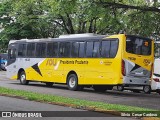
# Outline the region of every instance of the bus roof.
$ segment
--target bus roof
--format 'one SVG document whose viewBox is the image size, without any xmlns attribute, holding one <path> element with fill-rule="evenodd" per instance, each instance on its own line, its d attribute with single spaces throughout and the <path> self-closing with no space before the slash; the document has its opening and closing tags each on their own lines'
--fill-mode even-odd
<svg viewBox="0 0 160 120">
<path fill-rule="evenodd" d="M 43 42 L 58 41 L 80 41 L 93 40 L 97 40 L 97 41 L 106 37 L 111 36 L 112 35 L 101 35 L 90 33 L 86 33 L 84 34 L 76 34 L 62 35 L 57 38 L 49 38 L 33 39 L 26 39 L 14 40 L 10 40 L 9 44 L 14 43 L 29 42 Z M 143 38 L 145 37 L 142 37 L 134 35 L 126 35 L 128 36 Z M 124 35 L 126 34 L 116 34 L 119 35 Z M 146 39 L 148 39 L 147 37 Z"/>
<path fill-rule="evenodd" d="M 100 35 L 92 33 L 86 33 L 82 34 L 70 34 L 64 35 L 60 35 L 59 38 L 77 38 L 90 37 L 102 36 L 106 36 L 104 35 Z"/>
<path fill-rule="evenodd" d="M 89 34 L 74 34 L 72 35 L 62 35 L 58 37 L 60 38 L 48 38 L 34 39 L 26 39 L 14 40 L 10 40 L 9 44 L 19 42 L 17 43 L 22 42 L 41 42 L 45 41 L 43 42 L 48 41 L 48 42 L 51 41 L 69 41 L 67 40 L 72 41 L 80 40 L 84 41 L 84 38 L 86 40 L 90 39 L 94 40 L 92 39 L 101 39 L 105 37 L 107 37 L 107 35 L 103 35 Z"/>
</svg>

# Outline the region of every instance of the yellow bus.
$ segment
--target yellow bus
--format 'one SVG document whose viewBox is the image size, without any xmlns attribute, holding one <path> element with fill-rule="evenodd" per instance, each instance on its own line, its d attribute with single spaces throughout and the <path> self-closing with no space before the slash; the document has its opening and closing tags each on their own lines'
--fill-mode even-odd
<svg viewBox="0 0 160 120">
<path fill-rule="evenodd" d="M 27 84 L 31 81 L 45 82 L 47 86 L 51 86 L 55 83 L 66 84 L 70 90 L 80 90 L 85 87 L 93 87 L 95 91 L 104 91 L 108 89 L 112 89 L 114 85 L 115 86 L 128 86 L 132 85 L 139 86 L 144 86 L 148 85 L 152 75 L 152 69 L 154 57 L 154 43 L 151 39 L 133 35 L 118 34 L 112 35 L 105 35 L 83 34 L 75 34 L 71 35 L 63 35 L 58 38 L 38 39 L 33 39 L 11 40 L 9 44 L 8 51 L 8 56 L 7 77 L 12 79 L 19 80 L 21 84 Z"/>
</svg>

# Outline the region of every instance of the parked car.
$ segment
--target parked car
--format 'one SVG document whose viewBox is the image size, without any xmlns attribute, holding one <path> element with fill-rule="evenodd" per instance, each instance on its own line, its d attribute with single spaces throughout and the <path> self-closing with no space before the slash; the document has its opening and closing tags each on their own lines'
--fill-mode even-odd
<svg viewBox="0 0 160 120">
<path fill-rule="evenodd" d="M 146 85 L 142 87 L 137 87 L 131 86 L 133 87 L 128 86 L 130 87 L 126 86 L 121 86 L 123 85 L 117 86 L 117 90 L 121 91 L 126 90 L 130 90 L 134 92 L 138 92 L 143 91 L 146 93 L 152 93 L 150 92 L 154 91 L 160 94 L 160 57 L 156 58 L 155 57 L 154 66 L 154 71 L 153 69 L 154 73 L 152 77 L 152 80 L 151 80 L 149 85 Z"/>
<path fill-rule="evenodd" d="M 150 85 L 148 85 L 141 87 L 136 87 L 132 86 L 132 87 L 121 86 L 117 86 L 117 90 L 119 91 L 128 90 L 135 92 L 138 92 L 143 91 L 145 93 L 150 94 L 152 92 L 156 92 L 160 94 L 160 75 L 158 74 L 153 74 L 152 80 L 150 81 Z"/>
<path fill-rule="evenodd" d="M 153 77 L 151 83 L 151 90 L 154 91 L 155 91 L 160 94 L 160 75 L 158 74 L 153 74 Z"/>
<path fill-rule="evenodd" d="M 8 60 L 1 59 L 0 62 L 0 68 L 5 71 L 6 71 L 7 61 Z"/>
<path fill-rule="evenodd" d="M 7 60 L 7 54 L 5 53 L 1 54 L 0 55 L 0 68 L 1 70 L 5 70 L 6 72 Z"/>
<path fill-rule="evenodd" d="M 140 86 L 139 87 L 135 86 L 124 86 L 120 85 L 118 86 L 117 87 L 118 92 L 119 91 L 128 90 L 132 91 L 136 93 L 140 93 L 142 91 L 148 94 L 151 93 L 151 86 L 150 85 Z"/>
</svg>

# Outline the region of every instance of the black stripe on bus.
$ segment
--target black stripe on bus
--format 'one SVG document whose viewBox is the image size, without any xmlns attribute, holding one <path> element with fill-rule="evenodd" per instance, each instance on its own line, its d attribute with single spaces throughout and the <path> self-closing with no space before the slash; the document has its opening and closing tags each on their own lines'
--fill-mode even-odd
<svg viewBox="0 0 160 120">
<path fill-rule="evenodd" d="M 41 72 L 38 66 L 38 63 L 37 63 L 31 67 L 33 68 L 33 69 L 42 76 Z"/>
</svg>

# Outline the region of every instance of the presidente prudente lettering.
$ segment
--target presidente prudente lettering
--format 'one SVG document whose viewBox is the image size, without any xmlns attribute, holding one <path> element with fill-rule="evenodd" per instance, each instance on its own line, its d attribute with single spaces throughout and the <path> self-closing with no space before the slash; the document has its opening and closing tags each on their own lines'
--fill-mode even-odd
<svg viewBox="0 0 160 120">
<path fill-rule="evenodd" d="M 88 61 L 82 60 L 59 60 L 60 62 L 60 64 L 88 64 Z M 46 63 L 46 66 L 55 66 L 57 64 L 58 60 L 54 59 L 48 59 Z"/>
</svg>

